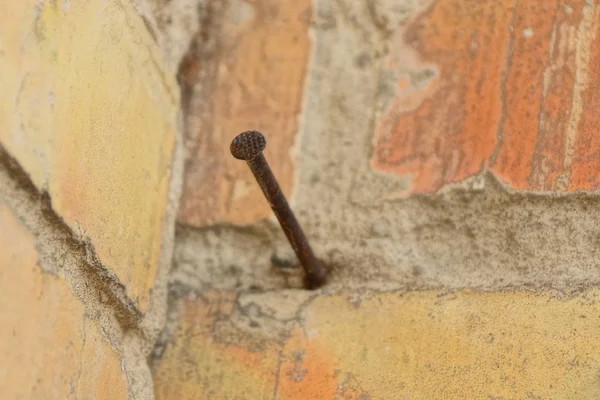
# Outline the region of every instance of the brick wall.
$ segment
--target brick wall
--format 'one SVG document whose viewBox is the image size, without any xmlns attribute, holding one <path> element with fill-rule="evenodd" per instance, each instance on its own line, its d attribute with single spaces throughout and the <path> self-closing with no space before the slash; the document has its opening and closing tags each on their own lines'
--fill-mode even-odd
<svg viewBox="0 0 600 400">
<path fill-rule="evenodd" d="M 0 323 L 6 333 L 0 339 L 0 398 L 262 399 L 489 398 L 597 398 L 599 393 L 598 299 L 599 154 L 600 5 L 593 1 L 356 1 L 194 0 L 129 2 L 122 0 L 88 0 L 80 2 L 48 1 L 0 5 L 0 243 Z M 238 132 L 261 129 L 268 139 L 266 155 L 319 257 L 331 272 L 327 286 L 313 292 L 302 289 L 302 271 L 245 164 L 229 156 L 229 142 Z"/>
</svg>

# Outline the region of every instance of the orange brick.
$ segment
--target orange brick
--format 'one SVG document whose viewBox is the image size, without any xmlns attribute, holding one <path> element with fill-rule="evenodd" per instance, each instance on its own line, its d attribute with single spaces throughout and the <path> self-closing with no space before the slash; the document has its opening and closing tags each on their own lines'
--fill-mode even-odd
<svg viewBox="0 0 600 400">
<path fill-rule="evenodd" d="M 377 128 L 375 151 L 371 162 L 374 169 L 413 177 L 410 193 L 432 193 L 448 183 L 459 182 L 475 174 L 489 170 L 517 190 L 558 191 L 597 190 L 599 178 L 594 172 L 600 168 L 600 159 L 593 150 L 600 140 L 597 134 L 600 118 L 589 105 L 598 103 L 600 82 L 597 78 L 600 66 L 599 7 L 581 0 L 569 3 L 558 0 L 543 2 L 485 1 L 466 6 L 459 0 L 439 0 L 427 11 L 412 21 L 391 52 L 389 68 L 397 68 L 402 62 L 400 55 L 412 52 L 413 45 L 422 70 L 436 71 L 436 75 L 425 88 L 401 87 L 406 77 L 400 77 L 397 96 L 389 105 Z"/>
<path fill-rule="evenodd" d="M 77 299 L 73 296 L 67 283 L 42 271 L 39 265 L 35 238 L 23 228 L 10 211 L 0 205 L 0 312 L 0 323 L 3 333 L 0 338 L 0 397 L 4 399 L 97 399 L 102 398 L 127 399 L 127 379 L 121 368 L 121 361 L 116 353 L 103 338 L 95 324 L 84 317 L 84 309 Z"/>
<path fill-rule="evenodd" d="M 216 223 L 248 224 L 269 216 L 269 208 L 245 163 L 233 159 L 229 153 L 230 142 L 240 132 L 252 129 L 264 131 L 268 141 L 266 155 L 285 193 L 289 195 L 293 190 L 295 163 L 292 153 L 298 129 L 297 121 L 301 108 L 304 82 L 310 51 L 308 32 L 310 16 L 310 1 L 268 1 L 232 2 L 223 7 L 219 2 L 208 2 L 209 15 L 205 24 L 206 31 L 199 34 L 195 49 L 185 58 L 180 71 L 184 92 L 192 92 L 191 98 L 183 99 L 188 115 L 187 147 L 191 157 L 188 161 L 180 212 L 180 222 L 197 226 Z M 201 43 L 208 36 L 211 43 Z M 202 87 L 199 91 L 193 92 L 193 87 Z"/>
</svg>

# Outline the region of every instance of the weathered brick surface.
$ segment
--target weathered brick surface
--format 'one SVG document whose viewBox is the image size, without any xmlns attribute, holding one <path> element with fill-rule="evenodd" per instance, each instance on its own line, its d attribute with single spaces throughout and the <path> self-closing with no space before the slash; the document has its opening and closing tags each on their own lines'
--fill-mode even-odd
<svg viewBox="0 0 600 400">
<path fill-rule="evenodd" d="M 360 136 L 374 142 L 369 162 L 374 171 L 388 173 L 410 181 L 404 193 L 434 193 L 448 183 L 457 183 L 488 170 L 517 190 L 573 192 L 580 190 L 596 191 L 598 183 L 593 171 L 600 167 L 594 152 L 600 118 L 585 105 L 597 104 L 600 49 L 598 5 L 580 0 L 568 4 L 562 1 L 540 2 L 485 1 L 472 4 L 461 0 L 444 0 L 406 4 L 404 8 L 382 0 L 364 6 L 344 1 L 332 4 L 317 2 L 321 12 L 312 16 L 309 2 L 214 2 L 207 6 L 206 20 L 180 70 L 188 123 L 187 144 L 190 154 L 179 221 L 196 227 L 219 223 L 248 224 L 271 215 L 245 165 L 229 157 L 228 144 L 239 131 L 255 128 L 265 130 L 271 141 L 266 153 L 289 196 L 293 192 L 295 177 L 294 143 L 300 140 L 297 123 L 301 105 L 314 99 L 323 106 L 309 111 L 300 118 L 316 126 L 322 124 L 341 131 L 324 135 L 311 129 L 304 133 L 323 146 L 345 146 Z M 312 70 L 316 84 L 303 92 L 310 51 L 314 51 Z M 309 20 L 315 21 L 315 43 L 312 47 L 308 39 Z M 335 44 L 323 38 L 333 30 L 344 36 Z M 312 170 L 317 161 L 306 155 L 304 168 Z M 376 92 L 371 95 L 372 76 L 376 77 Z M 352 100 L 344 92 L 350 87 L 355 92 Z M 365 122 L 376 114 L 372 125 Z M 362 132 L 358 135 L 347 131 L 354 129 Z"/>
<path fill-rule="evenodd" d="M 158 399 L 174 399 L 223 398 L 232 399 L 241 398 L 256 399 L 271 398 L 273 393 L 273 376 L 277 369 L 279 345 L 267 340 L 255 341 L 253 337 L 241 335 L 225 323 L 222 330 L 216 327 L 216 319 L 226 320 L 231 316 L 236 294 L 219 292 L 208 293 L 204 305 L 202 301 L 192 301 L 186 304 L 180 327 L 175 334 L 175 341 L 161 361 L 155 374 L 155 394 Z M 223 333 L 223 343 L 214 342 L 216 329 Z M 230 345 L 238 341 L 247 345 L 239 347 Z M 229 383 L 235 376 L 235 384 Z"/>
<path fill-rule="evenodd" d="M 332 271 L 327 293 L 301 295 L 270 278 L 285 275 L 271 264 L 273 249 L 284 242 L 257 229 L 183 230 L 173 281 L 201 295 L 201 299 L 184 299 L 177 329 L 153 372 L 158 399 L 207 397 L 284 399 L 591 398 L 600 396 L 597 383 L 600 349 L 593 339 L 600 332 L 593 316 L 598 312 L 596 285 L 599 279 L 594 256 L 597 195 L 569 195 L 557 198 L 556 193 L 596 189 L 598 115 L 590 105 L 597 104 L 600 12 L 595 2 L 469 1 L 313 0 L 311 63 L 302 117 L 297 191 L 294 206 L 318 254 Z M 200 157 L 190 161 L 198 182 L 211 179 L 227 161 L 229 140 L 240 130 L 252 128 L 252 121 L 228 134 L 213 128 L 241 114 L 221 116 L 208 108 L 210 134 L 201 130 L 196 142 L 208 141 L 205 165 Z M 257 220 L 207 210 L 225 210 L 234 184 L 226 182 L 227 189 L 200 209 L 212 216 L 192 219 L 185 204 L 181 220 L 192 225 L 207 225 L 220 220 L 239 224 Z M 192 64 L 200 74 L 227 71 L 227 82 L 237 82 L 246 70 L 226 69 L 219 55 L 216 63 Z M 255 118 L 261 118 L 270 102 L 254 97 Z M 448 185 L 468 180 L 465 184 L 446 189 L 438 196 L 409 196 L 413 194 L 432 194 Z M 190 103 L 191 120 L 203 121 L 204 115 L 193 115 L 199 104 Z M 251 209 L 262 200 L 248 198 L 241 203 Z M 283 146 L 270 159 L 286 156 L 288 148 Z M 230 292 L 206 293 L 212 288 L 229 288 Z M 518 191 L 514 192 L 497 182 L 491 174 Z M 473 286 L 489 292 L 469 292 Z M 553 195 L 523 193 L 532 190 Z"/>
<path fill-rule="evenodd" d="M 0 142 L 18 161 L 31 177 L 39 189 L 49 192 L 55 210 L 76 233 L 90 239 L 102 263 L 114 272 L 126 286 L 129 296 L 145 311 L 158 268 L 175 134 L 174 125 L 177 100 L 172 79 L 163 73 L 157 48 L 146 27 L 129 2 L 119 0 L 72 2 L 32 1 L 0 4 L 0 88 Z"/>
<path fill-rule="evenodd" d="M 551 192 L 597 191 L 598 98 L 600 7 L 594 2 L 532 2 L 439 0 L 430 2 L 358 1 L 230 1 L 203 2 L 199 32 L 179 71 L 186 113 L 188 161 L 179 222 L 198 227 L 221 223 L 220 229 L 183 230 L 173 282 L 203 296 L 182 300 L 178 326 L 153 370 L 157 398 L 355 399 L 380 398 L 597 398 L 600 356 L 597 297 L 598 274 L 594 257 L 596 196 L 556 197 L 507 192 L 488 177 L 449 194 L 389 202 L 401 195 L 433 192 L 488 170 L 515 189 Z M 0 142 L 31 175 L 40 190 L 48 190 L 55 209 L 75 231 L 89 237 L 101 259 L 126 284 L 129 295 L 145 309 L 157 269 L 173 142 L 173 96 L 147 31 L 127 2 L 91 0 L 79 3 L 29 2 L 0 6 L 0 86 Z M 124 398 L 126 387 L 118 359 L 61 280 L 40 272 L 33 241 L 5 211 L 0 216 L 0 325 L 14 327 L 8 340 L 0 340 L 0 354 L 10 366 L 26 363 L 34 368 L 0 368 L 0 393 L 28 398 L 49 392 L 56 396 Z M 318 252 L 333 270 L 328 293 L 281 290 L 282 272 L 270 267 L 271 251 L 282 243 L 270 233 L 227 227 L 253 223 L 271 214 L 246 166 L 228 155 L 229 142 L 240 130 L 263 129 L 269 138 L 267 155 L 288 196 L 301 181 L 295 206 Z M 295 165 L 300 138 L 302 169 Z M 464 287 L 486 288 L 489 292 L 465 292 Z M 212 284 L 232 291 L 207 292 Z M 362 295 L 344 293 L 354 284 Z M 537 293 L 517 291 L 534 285 Z"/>
<path fill-rule="evenodd" d="M 233 159 L 229 153 L 230 142 L 240 132 L 251 129 L 263 130 L 268 140 L 266 155 L 285 193 L 291 194 L 295 179 L 295 145 L 298 129 L 298 120 L 303 100 L 304 80 L 309 61 L 310 45 L 308 34 L 312 3 L 308 0 L 282 2 L 275 0 L 248 2 L 236 0 L 208 2 L 202 17 L 201 30 L 196 36 L 194 44 L 181 64 L 180 77 L 184 95 L 183 104 L 187 119 L 186 146 L 190 156 L 187 165 L 179 221 L 185 224 L 199 226 L 221 223 L 248 224 L 270 216 L 269 208 L 245 163 Z"/>
<path fill-rule="evenodd" d="M 520 190 L 574 192 L 579 190 L 598 191 L 600 161 L 595 150 L 599 143 L 600 114 L 596 113 L 600 90 L 600 7 L 595 3 L 582 0 L 571 2 L 557 1 L 499 1 L 467 2 L 460 0 L 438 0 L 396 33 L 387 61 L 386 71 L 397 75 L 396 93 L 389 101 L 375 133 L 376 141 L 371 163 L 376 170 L 413 177 L 409 191 L 413 193 L 433 193 L 446 184 L 458 182 L 488 169 L 503 181 Z"/>
<path fill-rule="evenodd" d="M 127 399 L 127 380 L 121 368 L 121 361 L 116 353 L 104 339 L 96 325 L 85 317 L 83 307 L 73 295 L 67 283 L 59 278 L 43 272 L 39 264 L 35 238 L 22 227 L 14 215 L 0 204 L 0 325 L 3 332 L 0 336 L 0 399 Z"/>
<path fill-rule="evenodd" d="M 232 399 L 350 399 L 409 398 L 413 399 L 518 398 L 598 398 L 597 372 L 600 367 L 600 346 L 595 339 L 600 329 L 595 317 L 599 311 L 597 291 L 593 290 L 567 300 L 559 300 L 549 294 L 460 292 L 451 295 L 437 292 L 379 293 L 361 299 L 353 295 L 315 296 L 311 302 L 297 303 L 291 319 L 279 318 L 273 312 L 277 299 L 261 302 L 258 294 L 249 307 L 242 307 L 243 299 L 232 294 L 210 295 L 200 300 L 185 300 L 181 324 L 155 373 L 157 399 L 227 398 Z M 287 328 L 273 337 L 273 328 L 278 323 Z M 287 302 L 282 293 L 279 304 Z"/>
</svg>

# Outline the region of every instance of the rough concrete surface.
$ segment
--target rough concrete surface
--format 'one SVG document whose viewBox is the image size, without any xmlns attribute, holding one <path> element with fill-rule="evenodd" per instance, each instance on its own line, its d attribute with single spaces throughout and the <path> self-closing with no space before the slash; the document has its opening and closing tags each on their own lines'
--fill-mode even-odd
<svg viewBox="0 0 600 400">
<path fill-rule="evenodd" d="M 476 187 L 452 188 L 435 196 L 419 196 L 401 200 L 385 201 L 375 207 L 358 207 L 339 198 L 330 199 L 327 203 L 338 204 L 326 211 L 327 218 L 314 208 L 296 206 L 302 220 L 309 221 L 307 230 L 317 252 L 332 273 L 329 286 L 333 290 L 356 287 L 386 290 L 440 288 L 451 290 L 474 288 L 485 290 L 500 290 L 510 288 L 552 289 L 566 293 L 577 292 L 600 282 L 597 256 L 600 197 L 594 193 L 563 196 L 511 192 L 489 176 L 473 183 Z M 275 224 L 265 224 L 250 229 L 222 227 L 197 231 L 181 228 L 177 237 L 173 280 L 203 289 L 209 288 L 232 289 L 301 287 L 294 271 L 271 262 L 283 257 L 290 266 L 295 266 L 293 255 Z M 324 190 L 326 196 L 337 197 L 338 191 Z"/>
</svg>

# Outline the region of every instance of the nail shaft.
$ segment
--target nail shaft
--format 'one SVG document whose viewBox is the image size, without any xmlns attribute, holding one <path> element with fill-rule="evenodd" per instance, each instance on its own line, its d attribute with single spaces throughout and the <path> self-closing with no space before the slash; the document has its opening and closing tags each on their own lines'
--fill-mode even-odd
<svg viewBox="0 0 600 400">
<path fill-rule="evenodd" d="M 242 132 L 231 143 L 231 152 L 234 157 L 246 161 L 250 168 L 263 193 L 267 199 L 293 249 L 306 273 L 305 283 L 308 288 L 316 288 L 323 285 L 326 280 L 326 272 L 314 253 L 305 235 L 287 201 L 262 152 L 266 145 L 266 140 L 260 132 L 254 131 Z"/>
</svg>

